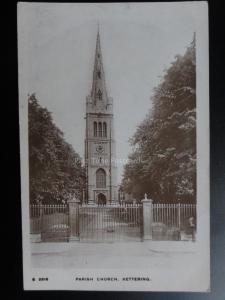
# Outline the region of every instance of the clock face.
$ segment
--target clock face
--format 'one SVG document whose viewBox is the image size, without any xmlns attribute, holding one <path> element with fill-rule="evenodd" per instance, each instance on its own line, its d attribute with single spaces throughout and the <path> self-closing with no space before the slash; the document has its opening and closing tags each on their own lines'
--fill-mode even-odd
<svg viewBox="0 0 225 300">
<path fill-rule="evenodd" d="M 105 152 L 104 151 L 104 147 L 102 145 L 98 145 L 96 148 L 96 152 L 101 153 Z"/>
</svg>

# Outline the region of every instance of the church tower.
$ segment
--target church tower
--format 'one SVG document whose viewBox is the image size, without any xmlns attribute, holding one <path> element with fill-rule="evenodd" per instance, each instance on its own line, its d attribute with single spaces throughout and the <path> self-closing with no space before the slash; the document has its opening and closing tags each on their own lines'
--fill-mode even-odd
<svg viewBox="0 0 225 300">
<path fill-rule="evenodd" d="M 108 96 L 105 81 L 100 41 L 100 35 L 98 29 L 96 44 L 95 56 L 92 87 L 90 95 L 86 99 L 86 126 L 85 149 L 86 182 L 86 198 L 89 204 L 108 204 L 118 202 L 118 195 L 116 177 L 115 150 L 115 146 L 113 122 L 113 99 Z"/>
</svg>

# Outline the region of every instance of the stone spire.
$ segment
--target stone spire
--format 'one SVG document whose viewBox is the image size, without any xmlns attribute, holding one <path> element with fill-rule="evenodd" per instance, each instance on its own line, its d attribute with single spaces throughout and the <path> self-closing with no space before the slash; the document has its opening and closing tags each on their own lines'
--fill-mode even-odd
<svg viewBox="0 0 225 300">
<path fill-rule="evenodd" d="M 105 82 L 105 77 L 104 73 L 102 57 L 100 41 L 100 37 L 99 28 L 98 29 L 97 38 L 96 42 L 96 46 L 95 57 L 93 75 L 93 79 L 91 95 L 92 101 L 95 104 L 101 102 L 105 104 L 109 101 L 108 100 Z"/>
</svg>

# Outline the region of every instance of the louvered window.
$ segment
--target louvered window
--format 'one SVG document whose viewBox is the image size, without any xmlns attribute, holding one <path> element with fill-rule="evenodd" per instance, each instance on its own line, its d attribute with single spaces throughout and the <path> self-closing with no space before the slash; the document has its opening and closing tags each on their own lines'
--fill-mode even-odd
<svg viewBox="0 0 225 300">
<path fill-rule="evenodd" d="M 107 137 L 107 125 L 105 121 L 103 124 L 103 137 Z"/>
<path fill-rule="evenodd" d="M 97 122 L 94 122 L 94 137 L 98 136 L 97 135 Z"/>
</svg>

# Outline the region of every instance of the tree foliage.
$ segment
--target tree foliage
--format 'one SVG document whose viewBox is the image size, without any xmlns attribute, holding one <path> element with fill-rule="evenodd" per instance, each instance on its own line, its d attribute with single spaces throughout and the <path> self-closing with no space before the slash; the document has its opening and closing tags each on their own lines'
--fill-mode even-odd
<svg viewBox="0 0 225 300">
<path fill-rule="evenodd" d="M 194 38 L 183 56 L 177 55 L 174 61 L 166 71 L 158 87 L 154 89 L 154 94 L 152 98 L 153 106 L 144 120 L 138 127 L 130 142 L 133 148 L 129 161 L 125 166 L 122 184 L 123 188 L 126 192 L 131 193 L 135 198 L 142 199 L 144 193 L 157 202 L 195 202 L 196 196 L 196 67 L 195 40 Z"/>
<path fill-rule="evenodd" d="M 41 201 L 44 203 L 59 203 L 66 200 L 72 196 L 80 197 L 84 184 L 84 171 L 81 164 L 81 160 L 78 154 L 74 150 L 72 146 L 65 141 L 62 131 L 60 131 L 54 123 L 51 114 L 47 109 L 40 106 L 34 94 L 32 94 L 28 100 L 29 135 L 29 167 L 30 189 L 30 202 L 35 203 Z"/>
</svg>

